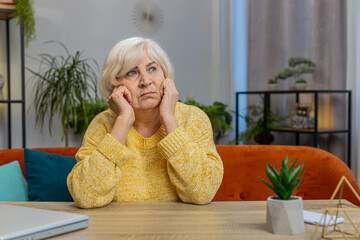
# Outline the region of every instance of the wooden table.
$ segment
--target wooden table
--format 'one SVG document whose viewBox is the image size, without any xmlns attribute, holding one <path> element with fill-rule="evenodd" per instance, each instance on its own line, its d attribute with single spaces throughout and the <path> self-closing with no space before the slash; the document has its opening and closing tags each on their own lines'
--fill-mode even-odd
<svg viewBox="0 0 360 240">
<path fill-rule="evenodd" d="M 260 239 L 270 240 L 273 239 L 310 239 L 315 227 L 314 225 L 305 224 L 305 233 L 291 236 L 287 235 L 275 235 L 267 231 L 265 226 L 266 218 L 266 201 L 240 201 L 238 202 L 213 202 L 207 205 L 197 205 L 173 202 L 131 203 L 122 203 L 114 202 L 107 206 L 102 208 L 92 209 L 80 209 L 72 202 L 11 202 L 5 203 L 16 205 L 83 214 L 88 215 L 90 219 L 88 228 L 54 237 L 54 239 L 167 239 Z M 308 200 L 303 202 L 304 210 L 321 212 L 329 200 Z M 357 216 L 357 223 L 360 219 L 360 212 Z M 319 228 L 317 236 L 321 234 Z"/>
</svg>

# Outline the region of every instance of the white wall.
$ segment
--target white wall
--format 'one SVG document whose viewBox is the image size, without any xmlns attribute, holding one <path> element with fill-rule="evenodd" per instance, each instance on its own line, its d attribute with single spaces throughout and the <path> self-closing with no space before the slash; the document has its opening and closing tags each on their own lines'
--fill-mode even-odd
<svg viewBox="0 0 360 240">
<path fill-rule="evenodd" d="M 213 0 L 179 0 L 175 1 L 161 0 L 153 0 L 162 10 L 164 20 L 161 30 L 153 38 L 160 43 L 172 60 L 175 68 L 175 82 L 180 94 L 180 99 L 184 99 L 188 96 L 194 97 L 202 103 L 209 104 L 216 100 L 226 103 L 232 110 L 233 95 L 232 91 L 230 17 L 231 1 Z M 129 37 L 141 35 L 135 27 L 132 21 L 132 10 L 137 1 L 131 0 L 109 0 L 105 1 L 85 0 L 66 0 L 62 1 L 54 0 L 34 0 L 37 38 L 26 49 L 27 56 L 36 57 L 39 53 L 60 54 L 64 53 L 59 46 L 52 44 L 44 44 L 45 41 L 54 40 L 64 43 L 73 54 L 77 50 L 82 50 L 85 56 L 96 59 L 101 67 L 110 48 L 120 40 Z M 33 110 L 32 97 L 33 80 L 30 73 L 26 71 L 26 108 L 30 110 L 26 114 L 27 138 L 27 147 L 50 147 L 61 146 L 65 145 L 61 140 L 61 128 L 60 121 L 54 124 L 52 137 L 47 130 L 47 126 L 43 130 L 43 134 L 35 124 L 35 114 Z M 6 131 L 6 112 L 4 106 L 0 106 L 0 148 L 7 148 Z M 12 67 L 15 68 L 19 61 L 17 54 L 18 31 L 12 31 L 11 36 L 14 41 L 12 45 Z M 20 122 L 20 113 L 15 116 L 18 127 L 14 127 L 13 147 L 21 147 Z M 0 37 L 0 72 L 5 73 L 5 60 L 3 56 L 5 52 L 5 39 Z M 26 67 L 34 70 L 38 70 L 38 63 L 26 56 L 25 63 Z M 71 147 L 81 145 L 81 136 L 72 136 L 70 142 Z M 5 36 L 4 24 L 0 23 L 0 36 Z M 19 91 L 19 83 L 12 82 L 13 90 Z M 16 70 L 12 77 L 21 77 Z M 15 21 L 11 21 L 13 26 Z"/>
</svg>

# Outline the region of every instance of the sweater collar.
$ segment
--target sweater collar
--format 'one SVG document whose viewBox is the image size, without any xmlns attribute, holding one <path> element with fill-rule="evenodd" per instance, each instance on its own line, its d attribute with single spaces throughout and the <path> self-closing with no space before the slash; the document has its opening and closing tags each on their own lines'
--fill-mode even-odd
<svg viewBox="0 0 360 240">
<path fill-rule="evenodd" d="M 127 137 L 127 141 L 131 143 L 133 145 L 139 148 L 146 149 L 156 148 L 157 147 L 157 143 L 161 141 L 166 135 L 165 129 L 163 125 L 161 125 L 161 126 L 157 131 L 155 134 L 148 138 L 146 138 L 139 134 L 133 126 L 130 129 L 129 133 Z"/>
</svg>

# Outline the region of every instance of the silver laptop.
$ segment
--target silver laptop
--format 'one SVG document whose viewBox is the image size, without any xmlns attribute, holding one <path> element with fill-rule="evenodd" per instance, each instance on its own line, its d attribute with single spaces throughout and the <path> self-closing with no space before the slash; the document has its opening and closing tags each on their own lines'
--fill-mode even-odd
<svg viewBox="0 0 360 240">
<path fill-rule="evenodd" d="M 0 204 L 0 240 L 19 239 L 40 239 L 47 238 L 51 236 L 57 235 L 87 227 L 89 222 L 89 217 L 85 215 L 39 209 L 12 205 Z"/>
</svg>

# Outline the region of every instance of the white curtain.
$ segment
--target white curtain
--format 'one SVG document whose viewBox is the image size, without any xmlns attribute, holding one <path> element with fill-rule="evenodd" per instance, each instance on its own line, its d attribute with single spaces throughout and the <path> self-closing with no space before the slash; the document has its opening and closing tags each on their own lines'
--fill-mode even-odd
<svg viewBox="0 0 360 240">
<path fill-rule="evenodd" d="M 273 0 L 269 1 L 263 0 L 249 0 L 249 19 L 248 44 L 249 48 L 248 69 L 248 90 L 266 90 L 266 81 L 275 76 L 286 67 L 288 58 L 298 56 L 312 59 L 317 65 L 314 74 L 303 75 L 308 81 L 308 89 L 331 90 L 341 90 L 346 88 L 347 61 L 347 40 L 346 27 L 347 23 L 346 6 L 347 1 L 335 0 Z M 319 98 L 319 128 L 343 129 L 346 124 L 346 100 L 345 95 L 323 94 Z M 320 134 L 318 147 L 327 150 L 346 162 L 347 158 L 345 134 Z M 295 100 L 294 96 L 277 95 L 272 101 L 272 107 L 279 109 L 282 115 L 287 115 L 293 113 L 295 108 Z M 276 135 L 273 144 L 295 144 L 294 135 L 281 133 Z M 313 136 L 301 134 L 300 145 L 313 145 Z M 314 101 L 313 96 L 302 94 L 300 102 L 313 105 Z M 258 96 L 248 97 L 248 103 L 260 105 L 262 101 Z M 289 90 L 289 81 L 281 81 L 278 90 Z"/>
<path fill-rule="evenodd" d="M 360 169 L 360 164 L 358 163 L 360 155 L 360 108 L 359 109 L 360 101 L 360 14 L 360 1 L 356 0 L 348 0 L 347 3 L 347 47 L 347 79 L 346 84 L 347 88 L 352 90 L 352 147 L 351 146 L 352 152 L 351 156 L 352 162 L 352 167 L 353 171 L 357 178 L 359 183 Z"/>
</svg>

